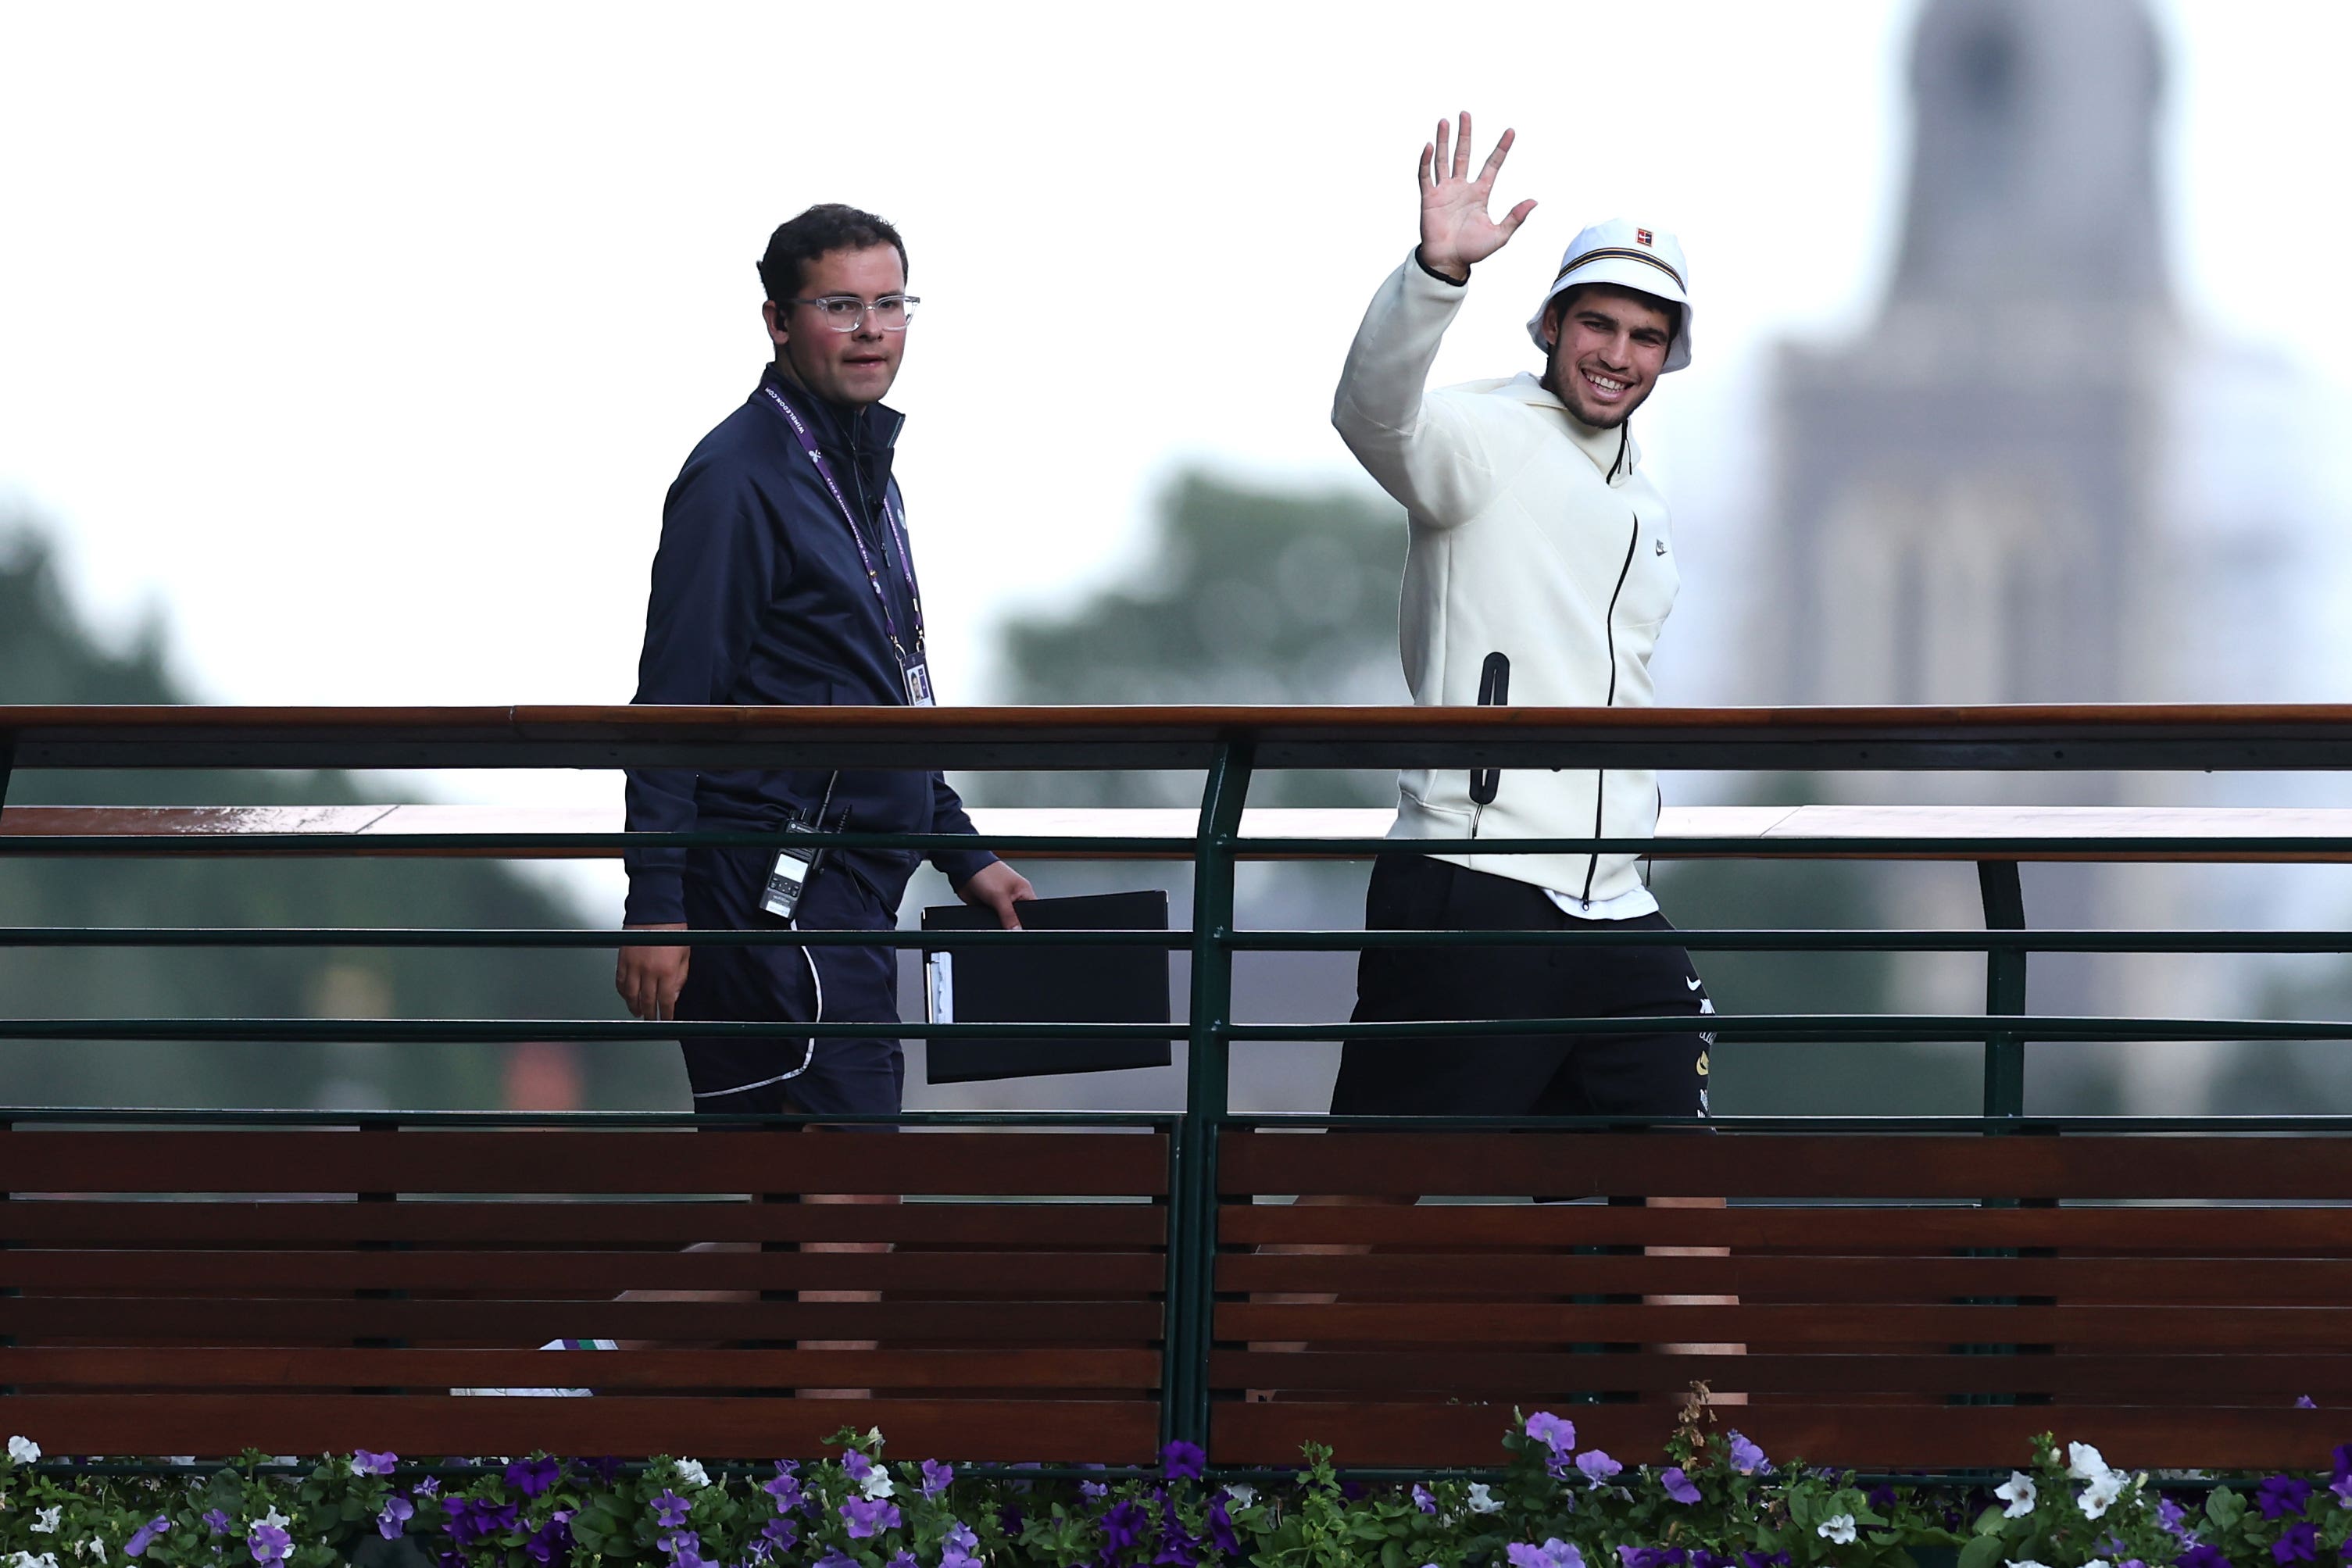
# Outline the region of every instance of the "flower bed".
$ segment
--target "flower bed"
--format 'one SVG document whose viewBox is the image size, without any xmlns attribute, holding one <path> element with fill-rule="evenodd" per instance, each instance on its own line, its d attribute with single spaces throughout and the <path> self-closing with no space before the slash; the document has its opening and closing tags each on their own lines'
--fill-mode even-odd
<svg viewBox="0 0 2352 1568">
<path fill-rule="evenodd" d="M 691 1458 L 641 1466 L 535 1456 L 460 1477 L 366 1450 L 324 1459 L 307 1473 L 268 1471 L 256 1457 L 212 1474 L 110 1477 L 42 1466 L 37 1444 L 14 1437 L 0 1469 L 0 1549 L 10 1568 L 68 1568 L 116 1562 L 301 1568 L 424 1552 L 446 1568 L 541 1568 L 606 1562 L 665 1568 L 968 1568 L 1024 1563 L 1066 1568 L 1211 1568 L 1242 1560 L 1264 1568 L 1789 1568 L 1805 1564 L 1903 1564 L 1927 1550 L 1957 1554 L 1959 1568 L 2216 1568 L 2338 1560 L 2352 1527 L 2352 1446 L 2336 1448 L 2330 1479 L 2280 1475 L 2168 1495 L 2147 1475 L 2113 1470 L 2090 1446 L 2036 1439 L 2032 1466 L 1987 1491 L 1941 1485 L 1861 1487 L 1850 1475 L 1771 1462 L 1738 1431 L 1716 1432 L 1687 1417 L 1669 1443 L 1669 1465 L 1626 1467 L 1597 1449 L 1578 1449 L 1570 1420 L 1539 1411 L 1505 1437 L 1506 1461 L 1496 1479 L 1360 1485 L 1334 1474 L 1327 1452 L 1309 1447 L 1305 1467 L 1255 1483 L 1204 1477 L 1199 1449 L 1171 1444 L 1156 1476 L 1058 1479 L 1005 1470 L 960 1477 L 948 1463 L 887 1459 L 881 1433 L 839 1433 L 840 1458 L 711 1474 Z"/>
</svg>

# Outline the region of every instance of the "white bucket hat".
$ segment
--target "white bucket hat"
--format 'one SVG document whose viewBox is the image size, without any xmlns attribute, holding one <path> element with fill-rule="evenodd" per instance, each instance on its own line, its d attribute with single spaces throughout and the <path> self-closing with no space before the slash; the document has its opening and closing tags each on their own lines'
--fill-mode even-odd
<svg viewBox="0 0 2352 1568">
<path fill-rule="evenodd" d="M 1542 332 L 1543 315 L 1551 301 L 1568 289 L 1585 284 L 1609 284 L 1647 294 L 1680 306 L 1681 322 L 1663 365 L 1664 372 L 1685 368 L 1691 361 L 1692 309 L 1687 288 L 1688 271 L 1678 239 L 1670 231 L 1639 227 L 1629 220 L 1616 219 L 1584 229 L 1568 247 L 1557 277 L 1527 326 L 1530 337 L 1538 348 L 1550 352 Z"/>
</svg>

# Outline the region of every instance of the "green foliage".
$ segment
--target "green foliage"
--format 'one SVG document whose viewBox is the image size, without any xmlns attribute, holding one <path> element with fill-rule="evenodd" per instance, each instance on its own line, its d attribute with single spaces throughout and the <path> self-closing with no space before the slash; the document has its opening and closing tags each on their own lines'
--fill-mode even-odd
<svg viewBox="0 0 2352 1568">
<path fill-rule="evenodd" d="M 1918 1552 L 1953 1553 L 1961 1568 L 2083 1568 L 2095 1563 L 2221 1568 L 2335 1560 L 2352 1524 L 2341 1456 L 2333 1489 L 2282 1475 L 2260 1480 L 2252 1501 L 2231 1486 L 2212 1489 L 2200 1515 L 2157 1495 L 2146 1475 L 2115 1471 L 2088 1446 L 2034 1438 L 2031 1469 L 2015 1472 L 1972 1521 L 1969 1488 L 1858 1485 L 1851 1476 L 1791 1463 L 1777 1469 L 1735 1432 L 1717 1433 L 1687 1416 L 1667 1444 L 1669 1465 L 1624 1469 L 1594 1448 L 1577 1450 L 1570 1424 L 1541 1413 L 1513 1427 L 1501 1470 L 1486 1479 L 1357 1486 L 1342 1479 L 1325 1448 L 1307 1446 L 1306 1467 L 1259 1485 L 1200 1477 L 1196 1451 L 1172 1445 L 1159 1474 L 1081 1483 L 1006 1472 L 960 1477 L 947 1464 L 888 1460 L 880 1432 L 837 1432 L 838 1459 L 711 1472 L 696 1461 L 662 1458 L 636 1469 L 535 1456 L 467 1478 L 436 1476 L 385 1455 L 328 1456 L 306 1472 L 267 1472 L 257 1453 L 214 1472 L 122 1479 L 34 1467 L 38 1451 L 19 1437 L 0 1466 L 0 1550 L 13 1568 L 61 1568 L 133 1556 L 153 1564 L 285 1563 L 308 1568 L 424 1552 L 451 1568 L 548 1568 L 569 1563 L 703 1568 L 758 1563 L 835 1568 L 981 1568 L 982 1563 L 1103 1568 L 1909 1568 Z"/>
<path fill-rule="evenodd" d="M 1016 622 L 1004 634 L 1001 700 L 1022 704 L 1215 704 L 1403 703 L 1409 700 L 1399 664 L 1396 607 L 1406 542 L 1403 514 L 1385 498 L 1355 489 L 1304 493 L 1249 488 L 1196 472 L 1180 477 L 1164 495 L 1148 563 L 1124 583 L 1103 591 L 1064 616 Z M 974 778 L 975 798 L 1003 804 L 1192 805 L 1199 800 L 1199 776 L 1051 774 Z M 1390 774 L 1266 773 L 1255 781 L 1250 800 L 1257 805 L 1391 805 L 1396 796 Z"/>
<path fill-rule="evenodd" d="M 287 1017 L 320 1016 L 610 1017 L 612 957 L 595 951 L 458 953 L 434 950 L 0 948 L 0 986 L 15 1016 Z M 472 860 L 0 859 L 0 923 L 27 925 L 578 925 L 583 917 L 551 890 L 501 863 Z M 300 1107 L 373 1103 L 403 1107 L 492 1108 L 501 1103 L 502 1048 L 143 1044 L 12 1044 L 0 1069 L 0 1099 L 9 1103 Z M 182 704 L 192 699 L 168 668 L 162 631 L 151 622 L 126 649 L 110 649 L 82 622 L 65 596 L 47 546 L 29 530 L 0 538 L 0 704 Z M 7 784 L 9 804 L 346 805 L 381 798 L 383 790 L 341 773 L 117 771 L 17 773 Z M 600 1049 L 581 1058 L 589 1103 L 665 1106 L 677 1103 L 675 1053 L 668 1047 Z"/>
</svg>

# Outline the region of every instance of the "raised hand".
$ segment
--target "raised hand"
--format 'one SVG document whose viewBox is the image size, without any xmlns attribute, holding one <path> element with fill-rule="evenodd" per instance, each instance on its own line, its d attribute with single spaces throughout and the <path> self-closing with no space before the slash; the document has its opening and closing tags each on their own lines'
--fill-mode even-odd
<svg viewBox="0 0 2352 1568">
<path fill-rule="evenodd" d="M 1501 249 L 1538 204 L 1530 198 L 1513 207 L 1498 224 L 1487 215 L 1495 179 L 1516 136 L 1507 128 L 1475 180 L 1468 177 L 1472 116 L 1465 110 L 1459 116 L 1459 134 L 1449 153 L 1449 125 L 1441 119 L 1433 143 L 1425 143 L 1420 161 L 1420 256 L 1429 268 L 1457 279 L 1466 279 L 1471 266 Z"/>
</svg>

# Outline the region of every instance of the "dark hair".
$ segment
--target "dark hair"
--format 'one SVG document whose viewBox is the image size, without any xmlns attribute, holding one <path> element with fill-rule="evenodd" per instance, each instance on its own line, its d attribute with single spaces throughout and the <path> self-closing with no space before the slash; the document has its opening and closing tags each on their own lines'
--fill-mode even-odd
<svg viewBox="0 0 2352 1568">
<path fill-rule="evenodd" d="M 1573 309 L 1580 298 L 1589 292 L 1601 292 L 1622 297 L 1664 312 L 1670 319 L 1669 348 L 1681 334 L 1684 308 L 1679 303 L 1622 285 L 1603 282 L 1593 282 L 1576 285 L 1566 290 L 1547 304 L 1544 314 L 1547 321 L 1556 327 Z"/>
<path fill-rule="evenodd" d="M 769 300 L 779 303 L 799 297 L 807 265 L 831 251 L 866 249 L 887 243 L 897 250 L 904 271 L 908 261 L 905 245 L 897 229 L 884 218 L 843 204 L 821 204 L 809 208 L 775 229 L 756 267 Z"/>
</svg>

